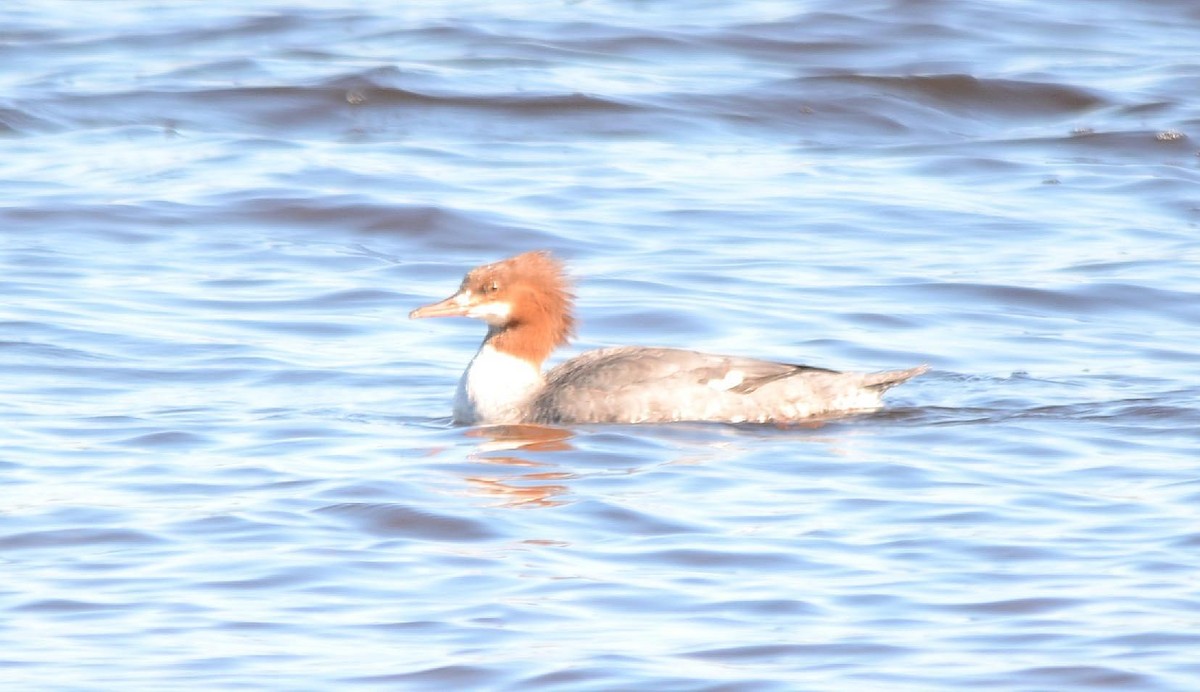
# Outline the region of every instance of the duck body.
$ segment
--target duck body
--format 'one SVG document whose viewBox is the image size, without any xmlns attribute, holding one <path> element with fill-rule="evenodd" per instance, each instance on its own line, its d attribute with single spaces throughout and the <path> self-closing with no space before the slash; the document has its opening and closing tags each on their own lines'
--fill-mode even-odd
<svg viewBox="0 0 1200 692">
<path fill-rule="evenodd" d="M 716 421 L 728 423 L 785 423 L 818 416 L 873 410 L 882 406 L 881 395 L 886 389 L 924 371 L 923 367 L 883 373 L 845 373 L 821 368 L 671 348 L 619 347 L 589 351 L 550 370 L 546 382 L 527 407 L 527 423 L 660 423 L 676 421 Z"/>
<path fill-rule="evenodd" d="M 625 346 L 588 351 L 542 374 L 541 364 L 553 349 L 567 340 L 573 329 L 572 300 L 560 264 L 545 252 L 532 252 L 480 267 L 468 273 L 457 293 L 443 301 L 414 310 L 411 317 L 462 316 L 481 318 L 489 324 L 488 335 L 460 380 L 455 397 L 454 420 L 462 424 L 661 423 L 683 421 L 706 421 L 732 423 L 783 423 L 876 410 L 882 405 L 882 392 L 928 370 L 925 366 L 874 373 L 840 372 L 823 368 L 671 348 Z"/>
</svg>

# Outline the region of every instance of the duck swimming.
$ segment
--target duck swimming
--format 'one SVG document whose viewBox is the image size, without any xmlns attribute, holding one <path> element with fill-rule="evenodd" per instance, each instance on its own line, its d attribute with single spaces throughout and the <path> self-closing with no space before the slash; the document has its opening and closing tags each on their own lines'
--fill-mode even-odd
<svg viewBox="0 0 1200 692">
<path fill-rule="evenodd" d="M 411 311 L 410 318 L 461 316 L 483 320 L 489 326 L 484 340 L 459 381 L 454 403 L 454 422 L 464 424 L 661 423 L 683 421 L 706 421 L 732 423 L 791 423 L 806 419 L 872 411 L 882 407 L 882 393 L 928 370 L 926 366 L 872 373 L 841 372 L 824 368 L 671 348 L 628 346 L 590 350 L 543 373 L 542 364 L 556 348 L 566 343 L 574 333 L 573 294 L 561 263 L 546 251 L 533 251 L 471 269 L 452 297 Z"/>
</svg>

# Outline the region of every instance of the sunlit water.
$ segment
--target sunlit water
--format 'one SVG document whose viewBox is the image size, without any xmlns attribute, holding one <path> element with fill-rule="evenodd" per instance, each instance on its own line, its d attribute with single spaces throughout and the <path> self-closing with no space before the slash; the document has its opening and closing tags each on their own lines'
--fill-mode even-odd
<svg viewBox="0 0 1200 692">
<path fill-rule="evenodd" d="M 14 689 L 395 689 L 1195 689 L 1200 676 L 1200 276 L 1199 12 L 1193 2 L 999 3 L 968 1 L 669 3 L 337 3 L 312 1 L 255 3 L 21 2 L 0 8 L 0 423 L 0 610 L 0 682 Z M 407 322 L 409 309 L 449 294 L 469 266 L 540 247 L 566 257 L 577 281 L 582 329 L 571 351 L 611 344 L 673 345 L 859 370 L 931 364 L 933 372 L 895 390 L 880 414 L 785 429 L 692 424 L 534 429 L 463 429 L 448 422 L 454 383 L 483 333 L 477 322 Z"/>
</svg>

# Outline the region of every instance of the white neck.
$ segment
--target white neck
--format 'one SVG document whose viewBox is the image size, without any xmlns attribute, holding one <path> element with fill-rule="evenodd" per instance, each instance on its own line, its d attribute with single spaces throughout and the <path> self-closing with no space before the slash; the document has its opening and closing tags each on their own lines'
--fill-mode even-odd
<svg viewBox="0 0 1200 692">
<path fill-rule="evenodd" d="M 521 422 L 526 412 L 525 408 L 535 393 L 542 388 L 544 381 L 539 368 L 529 362 L 498 350 L 486 340 L 468 366 L 459 382 L 454 405 L 454 418 L 456 422 L 466 424 L 513 424 Z"/>
</svg>

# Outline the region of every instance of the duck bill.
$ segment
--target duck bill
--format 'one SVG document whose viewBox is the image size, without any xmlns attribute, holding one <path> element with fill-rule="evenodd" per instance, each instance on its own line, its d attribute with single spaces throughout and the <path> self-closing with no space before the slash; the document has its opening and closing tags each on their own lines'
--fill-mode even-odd
<svg viewBox="0 0 1200 692">
<path fill-rule="evenodd" d="M 438 317 L 465 316 L 470 308 L 469 298 L 465 293 L 460 291 L 444 300 L 417 308 L 410 313 L 410 319 Z"/>
</svg>

